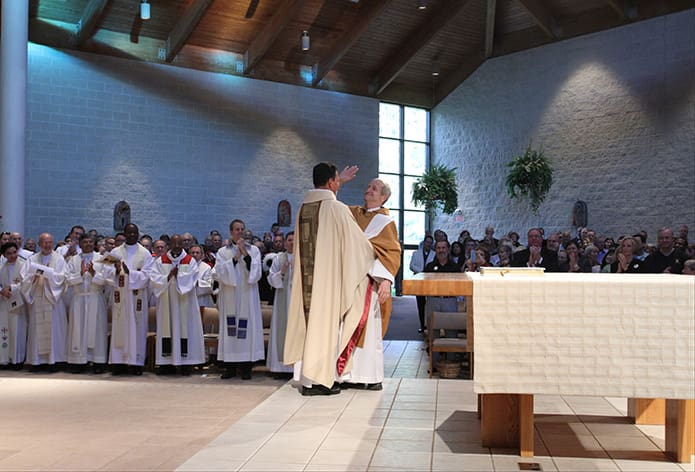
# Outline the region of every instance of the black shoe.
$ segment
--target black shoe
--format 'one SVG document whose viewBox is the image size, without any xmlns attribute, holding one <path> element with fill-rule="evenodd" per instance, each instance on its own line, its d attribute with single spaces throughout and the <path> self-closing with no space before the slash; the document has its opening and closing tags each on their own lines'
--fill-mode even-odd
<svg viewBox="0 0 695 472">
<path fill-rule="evenodd" d="M 223 373 L 222 373 L 220 378 L 223 379 L 227 379 L 234 378 L 236 375 L 236 368 L 234 367 L 227 367 Z"/>
<path fill-rule="evenodd" d="M 191 374 L 191 366 L 189 365 L 179 366 L 179 374 L 182 376 L 190 376 Z"/>
<path fill-rule="evenodd" d="M 245 362 L 241 364 L 241 379 L 244 380 L 250 380 L 252 376 L 252 363 L 250 362 Z"/>
<path fill-rule="evenodd" d="M 366 390 L 375 391 L 381 391 L 383 388 L 382 383 L 380 382 L 376 383 L 373 383 L 365 384 L 365 388 Z"/>
<path fill-rule="evenodd" d="M 141 366 L 129 366 L 129 372 L 131 375 L 138 376 L 142 376 L 143 372 L 143 367 Z"/>
<path fill-rule="evenodd" d="M 329 388 L 319 384 L 313 384 L 311 388 L 309 388 L 302 386 L 301 394 L 304 396 L 315 396 L 324 395 L 322 396 L 339 394 L 341 390 L 340 385 L 336 383 L 334 383 L 331 388 Z"/>
<path fill-rule="evenodd" d="M 98 363 L 93 365 L 93 373 L 96 374 L 102 374 L 106 371 L 106 367 L 105 364 Z"/>
</svg>

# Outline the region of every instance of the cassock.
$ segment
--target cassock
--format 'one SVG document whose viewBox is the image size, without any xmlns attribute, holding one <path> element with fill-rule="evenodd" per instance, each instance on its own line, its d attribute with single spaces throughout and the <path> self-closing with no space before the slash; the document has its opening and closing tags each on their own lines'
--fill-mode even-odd
<svg viewBox="0 0 695 472">
<path fill-rule="evenodd" d="M 151 281 L 151 289 L 157 298 L 156 311 L 156 365 L 189 365 L 204 364 L 205 354 L 202 324 L 195 290 L 198 279 L 198 262 L 183 250 L 176 258 L 169 252 L 156 259 L 150 275 Z M 177 275 L 168 280 L 168 275 L 174 267 L 178 267 Z"/>
<path fill-rule="evenodd" d="M 59 362 L 66 362 L 67 358 L 66 346 L 67 324 L 66 310 L 62 298 L 64 288 L 65 270 L 65 262 L 63 257 L 54 251 L 48 255 L 38 253 L 30 257 L 24 267 L 21 290 L 27 304 L 28 320 L 28 328 L 26 362 L 31 365 L 52 364 Z"/>
<path fill-rule="evenodd" d="M 252 362 L 264 359 L 265 353 L 263 334 L 263 325 L 258 287 L 262 272 L 260 252 L 256 246 L 245 244 L 248 256 L 235 262 L 233 258 L 239 255 L 238 248 L 234 245 L 224 247 L 219 250 L 213 271 L 213 279 L 219 281 L 219 291 L 217 297 L 219 316 L 218 360 L 225 362 Z"/>
<path fill-rule="evenodd" d="M 18 259 L 14 264 L 6 263 L 0 266 L 0 288 L 9 287 L 12 295 L 8 298 L 0 297 L 0 365 L 13 364 L 20 364 L 24 362 L 26 351 L 27 325 L 26 307 L 20 289 L 25 261 Z"/>
<path fill-rule="evenodd" d="M 68 362 L 72 364 L 85 364 L 89 362 L 103 364 L 107 363 L 108 329 L 107 311 L 104 296 L 105 279 L 103 273 L 103 265 L 98 262 L 102 257 L 98 252 L 84 253 L 71 257 L 67 262 L 66 275 L 66 285 L 71 287 L 72 296 L 68 312 Z M 93 263 L 94 275 L 87 271 L 82 274 L 83 267 L 87 266 L 90 262 Z"/>
<path fill-rule="evenodd" d="M 350 372 L 341 377 L 341 381 L 351 383 L 361 383 L 374 384 L 382 382 L 384 378 L 383 337 L 388 327 L 388 323 L 390 318 L 392 301 L 390 297 L 380 306 L 375 296 L 370 305 L 369 317 L 362 336 L 353 354 L 353 366 Z M 400 256 L 401 250 L 395 224 L 386 208 L 367 209 L 355 206 L 350 208 L 359 226 L 364 232 L 372 245 L 376 257 L 370 270 L 370 275 L 378 282 L 385 279 L 391 281 L 392 287 L 400 265 Z"/>
<path fill-rule="evenodd" d="M 148 327 L 148 296 L 149 276 L 154 259 L 148 250 L 138 243 L 130 245 L 124 243 L 110 251 L 111 255 L 128 265 L 129 275 L 122 271 L 117 274 L 114 265 L 110 264 L 104 266 L 104 277 L 107 284 L 113 288 L 109 304 L 112 312 L 112 322 L 109 361 L 110 364 L 125 364 L 143 367 L 146 355 L 146 342 Z"/>
<path fill-rule="evenodd" d="M 337 200 L 334 193 L 325 189 L 315 189 L 308 192 L 300 209 L 295 229 L 292 288 L 283 362 L 289 364 L 302 363 L 295 367 L 295 378 L 303 384 L 320 384 L 329 388 L 342 375 L 351 369 L 351 355 L 366 321 L 371 298 L 376 296 L 372 289 L 368 273 L 374 259 L 374 253 L 371 245 L 356 223 L 348 207 Z"/>
<path fill-rule="evenodd" d="M 271 322 L 266 366 L 270 372 L 287 373 L 293 372 L 293 367 L 283 363 L 284 348 L 287 325 L 287 317 L 291 292 L 292 272 L 291 267 L 293 255 L 283 252 L 276 255 L 269 270 L 268 279 L 269 284 L 275 288 L 275 292 L 272 317 Z M 289 266 L 284 274 L 282 274 L 282 269 L 285 264 L 289 264 Z"/>
</svg>

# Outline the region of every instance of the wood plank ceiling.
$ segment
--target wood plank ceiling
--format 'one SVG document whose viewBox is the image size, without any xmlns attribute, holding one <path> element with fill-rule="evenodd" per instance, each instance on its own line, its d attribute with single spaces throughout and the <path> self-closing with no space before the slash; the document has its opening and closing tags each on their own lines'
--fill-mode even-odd
<svg viewBox="0 0 695 472">
<path fill-rule="evenodd" d="M 140 19 L 140 0 L 30 0 L 29 40 L 50 46 L 169 64 L 176 66 L 243 76 L 378 98 L 386 101 L 432 108 L 474 72 L 485 60 L 561 40 L 695 7 L 695 0 L 183 0 L 150 0 L 151 19 Z M 303 31 L 310 33 L 310 50 L 303 51 L 299 41 Z"/>
</svg>

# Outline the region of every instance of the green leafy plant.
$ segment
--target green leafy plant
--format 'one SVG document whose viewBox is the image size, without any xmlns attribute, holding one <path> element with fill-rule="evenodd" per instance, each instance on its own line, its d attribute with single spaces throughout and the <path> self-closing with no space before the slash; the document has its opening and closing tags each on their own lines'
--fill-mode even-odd
<svg viewBox="0 0 695 472">
<path fill-rule="evenodd" d="M 432 213 L 440 207 L 445 214 L 451 214 L 456 210 L 458 202 L 458 197 L 455 179 L 455 172 L 456 168 L 448 168 L 442 165 L 437 165 L 432 167 L 421 176 L 417 181 L 413 183 L 412 192 L 412 201 L 417 205 L 422 205 L 428 212 Z"/>
<path fill-rule="evenodd" d="M 542 150 L 537 151 L 528 146 L 523 155 L 515 157 L 507 165 L 510 169 L 506 177 L 506 185 L 508 193 L 511 198 L 527 199 L 531 206 L 532 212 L 537 213 L 539 207 L 544 200 L 552 185 L 552 175 L 553 171 L 548 158 L 544 155 Z"/>
</svg>

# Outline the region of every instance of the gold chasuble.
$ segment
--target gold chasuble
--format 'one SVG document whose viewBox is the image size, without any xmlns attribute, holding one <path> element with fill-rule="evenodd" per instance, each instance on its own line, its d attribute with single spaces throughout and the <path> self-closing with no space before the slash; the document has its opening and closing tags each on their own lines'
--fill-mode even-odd
<svg viewBox="0 0 695 472">
<path fill-rule="evenodd" d="M 330 388 L 336 379 L 338 358 L 346 349 L 364 314 L 370 281 L 368 274 L 374 259 L 374 253 L 371 245 L 356 223 L 348 207 L 337 200 L 332 191 L 323 189 L 315 189 L 308 192 L 300 209 L 295 227 L 295 235 L 291 293 L 284 353 L 284 364 L 293 364 L 301 360 L 301 374 L 312 382 Z M 345 360 L 344 370 L 348 372 L 351 368 L 351 357 Z"/>
<path fill-rule="evenodd" d="M 369 210 L 359 206 L 351 206 L 350 209 L 354 216 L 358 225 L 365 233 L 373 247 L 376 258 L 391 275 L 395 279 L 400 266 L 401 247 L 395 223 L 390 216 L 389 210 L 383 207 L 375 210 Z M 389 296 L 387 301 L 380 305 L 382 324 L 382 338 L 386 334 L 391 314 L 392 300 Z"/>
</svg>

